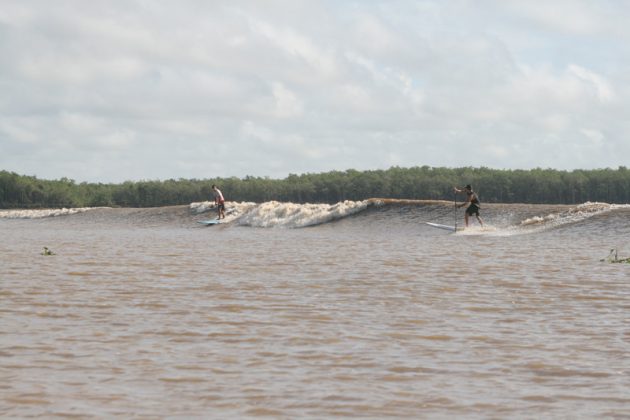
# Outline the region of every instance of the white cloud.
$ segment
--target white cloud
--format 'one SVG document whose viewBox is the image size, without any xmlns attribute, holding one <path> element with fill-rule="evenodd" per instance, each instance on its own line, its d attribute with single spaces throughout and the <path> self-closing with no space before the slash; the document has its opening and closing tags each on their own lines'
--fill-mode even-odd
<svg viewBox="0 0 630 420">
<path fill-rule="evenodd" d="M 580 130 L 583 135 L 591 141 L 591 145 L 596 147 L 599 148 L 604 143 L 605 139 L 605 135 L 602 131 L 598 130 L 584 128 Z"/>
<path fill-rule="evenodd" d="M 630 48 L 625 41 L 630 35 L 625 19 L 630 7 L 622 2 L 559 1 L 550 3 L 484 0 L 478 2 L 402 1 L 390 2 L 184 1 L 176 5 L 167 1 L 55 2 L 6 0 L 0 11 L 0 88 L 0 168 L 46 177 L 108 182 L 129 179 L 260 175 L 280 178 L 292 173 L 418 165 L 522 168 L 546 166 L 564 169 L 625 165 L 623 154 L 610 152 L 627 149 L 627 116 L 630 111 Z M 98 163 L 106 155 L 110 164 Z"/>
<path fill-rule="evenodd" d="M 603 29 L 602 25 L 605 24 L 601 20 L 601 13 L 605 11 L 596 3 L 588 1 L 577 0 L 556 0 L 552 2 L 540 0 L 525 1 L 507 1 L 506 4 L 514 13 L 539 24 L 550 30 L 576 35 L 590 35 L 598 32 Z"/>
<path fill-rule="evenodd" d="M 577 65 L 571 64 L 569 67 L 568 71 L 582 81 L 592 85 L 600 102 L 608 102 L 613 99 L 614 95 L 612 90 L 605 78 L 595 73 Z"/>
<path fill-rule="evenodd" d="M 5 145 L 10 143 L 35 144 L 38 142 L 38 131 L 37 127 L 29 127 L 29 121 L 24 121 L 18 118 L 8 119 L 2 118 L 0 121 L 0 138 Z"/>
<path fill-rule="evenodd" d="M 296 94 L 287 88 L 280 82 L 275 82 L 272 86 L 274 99 L 276 103 L 275 114 L 280 118 L 284 118 L 300 116 L 302 114 L 303 106 L 302 102 L 297 98 Z"/>
<path fill-rule="evenodd" d="M 320 72 L 324 76 L 328 77 L 333 76 L 336 72 L 336 64 L 332 53 L 319 46 L 308 37 L 297 32 L 290 27 L 278 27 L 267 22 L 254 19 L 251 19 L 251 25 L 255 33 L 270 41 L 270 45 L 279 49 L 290 56 L 302 60 L 316 72 Z"/>
</svg>

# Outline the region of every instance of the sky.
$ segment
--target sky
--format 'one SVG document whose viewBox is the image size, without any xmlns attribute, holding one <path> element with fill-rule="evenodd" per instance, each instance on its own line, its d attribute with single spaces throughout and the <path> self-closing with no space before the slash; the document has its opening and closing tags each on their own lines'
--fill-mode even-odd
<svg viewBox="0 0 630 420">
<path fill-rule="evenodd" d="M 630 2 L 622 0 L 371 0 L 355 1 L 333 0 L 175 0 L 0 0 L 0 169 L 45 179 L 69 178 L 81 182 L 117 183 L 127 181 L 256 176 L 282 179 L 292 174 L 421 166 L 509 169 L 551 168 L 560 170 L 614 168 L 630 162 Z"/>
</svg>

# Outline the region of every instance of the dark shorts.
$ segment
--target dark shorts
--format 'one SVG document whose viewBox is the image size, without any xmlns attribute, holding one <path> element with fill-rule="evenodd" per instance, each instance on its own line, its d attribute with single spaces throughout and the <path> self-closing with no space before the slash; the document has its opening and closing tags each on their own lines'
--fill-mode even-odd
<svg viewBox="0 0 630 420">
<path fill-rule="evenodd" d="M 219 203 L 217 206 L 217 210 L 225 210 L 225 204 L 223 203 Z"/>
<path fill-rule="evenodd" d="M 470 215 L 470 216 L 474 215 L 479 216 L 479 206 L 475 204 L 471 204 L 466 210 L 466 214 Z"/>
</svg>

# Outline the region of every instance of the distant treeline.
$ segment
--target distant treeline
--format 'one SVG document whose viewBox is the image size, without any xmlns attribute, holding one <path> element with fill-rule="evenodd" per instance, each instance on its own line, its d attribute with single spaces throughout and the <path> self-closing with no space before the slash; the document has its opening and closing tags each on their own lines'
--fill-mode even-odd
<svg viewBox="0 0 630 420">
<path fill-rule="evenodd" d="M 393 167 L 387 170 L 360 171 L 354 170 L 338 171 L 316 174 L 290 175 L 284 179 L 272 179 L 264 177 L 227 178 L 124 182 L 120 184 L 78 183 L 71 179 L 45 180 L 0 170 L 0 208 L 39 208 L 117 206 L 124 207 L 153 207 L 185 204 L 212 199 L 211 185 L 218 184 L 228 201 L 242 201 L 263 202 L 271 200 L 300 203 L 333 203 L 345 200 L 363 200 L 371 197 L 409 199 L 454 199 L 452 187 L 472 184 L 483 202 L 571 204 L 593 201 L 612 203 L 630 203 L 630 172 L 627 168 L 563 171 L 550 169 L 506 170 L 467 167 L 461 168 L 438 168 L 424 166 L 408 168 Z"/>
</svg>

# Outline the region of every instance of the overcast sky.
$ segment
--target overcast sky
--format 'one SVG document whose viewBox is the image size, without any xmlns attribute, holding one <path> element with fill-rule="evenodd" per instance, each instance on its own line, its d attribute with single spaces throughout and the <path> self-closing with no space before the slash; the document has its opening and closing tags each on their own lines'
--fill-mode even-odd
<svg viewBox="0 0 630 420">
<path fill-rule="evenodd" d="M 630 164 L 630 2 L 622 0 L 452 0 L 314 1 L 284 0 L 70 1 L 0 0 L 0 169 L 50 180 L 65 177 L 81 182 L 258 176 L 284 179 L 287 175 L 352 169 L 365 170 L 428 165 L 438 167 L 481 166 L 500 169 L 554 168 L 563 170 L 614 167 Z"/>
</svg>

